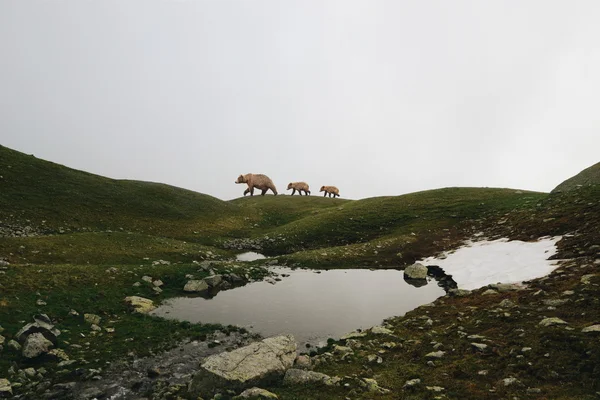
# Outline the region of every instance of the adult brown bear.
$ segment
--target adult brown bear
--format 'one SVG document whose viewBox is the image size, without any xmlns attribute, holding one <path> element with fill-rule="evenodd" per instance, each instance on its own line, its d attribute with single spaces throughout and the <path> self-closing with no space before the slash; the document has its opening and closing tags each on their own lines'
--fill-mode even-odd
<svg viewBox="0 0 600 400">
<path fill-rule="evenodd" d="M 253 196 L 254 188 L 260 189 L 262 191 L 260 195 L 264 195 L 269 189 L 273 191 L 274 195 L 278 194 L 275 186 L 270 178 L 265 175 L 261 174 L 250 174 L 240 175 L 235 182 L 237 184 L 246 183 L 248 187 L 244 192 L 244 196 L 249 193 Z"/>
</svg>

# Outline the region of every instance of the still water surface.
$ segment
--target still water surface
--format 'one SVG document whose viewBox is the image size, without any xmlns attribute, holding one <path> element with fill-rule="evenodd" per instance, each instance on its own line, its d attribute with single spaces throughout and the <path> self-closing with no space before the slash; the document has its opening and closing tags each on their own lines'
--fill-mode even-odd
<svg viewBox="0 0 600 400">
<path fill-rule="evenodd" d="M 170 299 L 152 313 L 157 316 L 194 322 L 231 324 L 245 327 L 264 336 L 292 333 L 299 344 L 323 345 L 329 337 L 337 338 L 358 328 L 365 329 L 378 324 L 388 317 L 401 315 L 421 305 L 429 303 L 446 293 L 433 281 L 422 287 L 417 288 L 405 283 L 402 270 L 368 270 L 364 269 L 316 271 L 275 268 L 276 273 L 291 275 L 273 285 L 267 282 L 255 282 L 242 287 L 220 292 L 213 299 L 183 297 Z"/>
</svg>

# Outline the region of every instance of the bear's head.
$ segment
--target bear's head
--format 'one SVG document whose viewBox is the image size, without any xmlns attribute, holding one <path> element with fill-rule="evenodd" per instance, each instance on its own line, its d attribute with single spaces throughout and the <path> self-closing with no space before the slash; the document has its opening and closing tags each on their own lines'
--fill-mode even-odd
<svg viewBox="0 0 600 400">
<path fill-rule="evenodd" d="M 243 175 L 240 175 L 237 179 L 235 183 L 239 184 L 242 183 L 247 183 Z"/>
<path fill-rule="evenodd" d="M 287 187 L 287 191 L 288 190 L 292 189 L 293 183 L 289 183 Z"/>
<path fill-rule="evenodd" d="M 326 191 L 325 190 L 325 186 L 323 186 L 320 188 L 320 192 Z"/>
</svg>

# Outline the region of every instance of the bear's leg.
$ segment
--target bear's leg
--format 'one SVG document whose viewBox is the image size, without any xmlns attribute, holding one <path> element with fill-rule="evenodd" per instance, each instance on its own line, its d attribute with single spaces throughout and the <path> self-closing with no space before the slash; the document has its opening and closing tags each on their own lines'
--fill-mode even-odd
<svg viewBox="0 0 600 400">
<path fill-rule="evenodd" d="M 243 193 L 244 197 L 245 196 L 250 192 L 250 190 L 248 187 Z"/>
<path fill-rule="evenodd" d="M 304 192 L 308 195 L 309 195 L 312 193 L 309 191 Z"/>
<path fill-rule="evenodd" d="M 293 196 L 295 193 L 296 189 L 294 187 L 291 195 Z"/>
<path fill-rule="evenodd" d="M 324 192 L 324 197 L 328 196 L 327 195 L 327 191 Z"/>
<path fill-rule="evenodd" d="M 249 190 L 251 196 L 253 196 L 254 191 L 254 187 L 250 187 Z"/>
<path fill-rule="evenodd" d="M 262 189 L 261 191 L 261 195 L 264 196 L 266 194 L 267 190 L 268 189 Z"/>
</svg>

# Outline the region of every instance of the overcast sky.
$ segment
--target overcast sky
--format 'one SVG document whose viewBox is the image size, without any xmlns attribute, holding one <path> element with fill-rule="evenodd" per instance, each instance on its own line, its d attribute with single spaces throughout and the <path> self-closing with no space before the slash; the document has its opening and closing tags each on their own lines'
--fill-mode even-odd
<svg viewBox="0 0 600 400">
<path fill-rule="evenodd" d="M 506 187 L 546 191 L 600 159 L 600 1 L 505 0 L 501 1 L 302 0 L 54 1 L 4 0 L 0 2 L 0 144 L 57 163 L 110 177 L 162 182 L 228 199 L 240 196 L 246 186 L 233 184 L 238 174 L 263 173 L 271 177 L 282 194 L 290 181 L 307 181 L 315 195 L 321 185 L 338 185 L 342 197 L 353 199 L 452 186 Z"/>
</svg>

